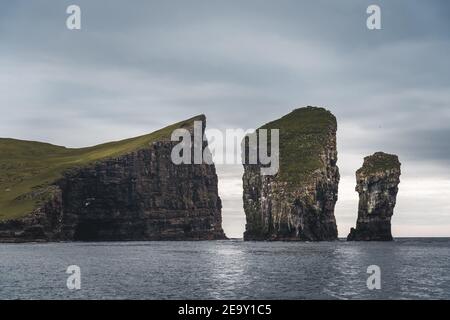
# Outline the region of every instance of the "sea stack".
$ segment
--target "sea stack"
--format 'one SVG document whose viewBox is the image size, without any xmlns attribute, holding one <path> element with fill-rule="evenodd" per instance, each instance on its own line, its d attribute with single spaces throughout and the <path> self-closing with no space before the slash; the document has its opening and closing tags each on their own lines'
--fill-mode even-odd
<svg viewBox="0 0 450 320">
<path fill-rule="evenodd" d="M 396 202 L 396 198 L 398 191 L 398 184 L 400 183 L 401 165 L 397 156 L 380 152 L 378 152 L 370 156 L 365 157 L 363 165 L 356 173 L 356 177 L 357 183 L 356 190 L 359 194 L 358 220 L 357 218 L 356 228 L 351 228 L 350 233 L 347 238 L 348 241 L 389 241 L 393 240 L 391 232 L 391 219 Z"/>
<path fill-rule="evenodd" d="M 47 241 L 117 241 L 140 240 L 209 240 L 225 238 L 221 223 L 221 200 L 218 195 L 216 170 L 214 165 L 204 164 L 174 164 L 171 160 L 172 149 L 178 142 L 170 141 L 173 130 L 180 128 L 186 129 L 193 135 L 195 121 L 203 132 L 206 124 L 205 116 L 201 115 L 143 136 L 81 149 L 72 149 L 43 143 L 0 138 L 0 242 Z M 203 149 L 208 147 L 204 141 Z"/>
<path fill-rule="evenodd" d="M 246 216 L 246 230 L 244 234 L 244 240 L 281 240 L 306 241 L 337 240 L 337 228 L 334 213 L 334 209 L 338 193 L 339 171 L 336 165 L 337 159 L 336 138 L 337 122 L 333 114 L 324 108 L 316 107 L 298 108 L 285 116 L 267 124 L 258 129 L 279 129 L 279 157 L 280 163 L 278 172 L 274 175 L 261 175 L 261 163 L 253 164 L 244 164 L 243 187 L 243 195 L 244 209 Z M 246 143 L 244 157 L 248 156 L 249 147 Z"/>
</svg>

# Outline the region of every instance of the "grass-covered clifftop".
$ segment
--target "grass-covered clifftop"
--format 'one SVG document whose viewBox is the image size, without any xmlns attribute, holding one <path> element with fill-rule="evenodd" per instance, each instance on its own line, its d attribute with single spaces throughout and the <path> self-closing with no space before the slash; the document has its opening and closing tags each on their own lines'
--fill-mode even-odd
<svg viewBox="0 0 450 320">
<path fill-rule="evenodd" d="M 310 107 L 299 108 L 277 120 L 271 122 L 264 125 L 259 129 L 279 129 L 280 139 L 280 160 L 279 179 L 292 184 L 304 183 L 312 174 L 316 170 L 325 166 L 320 156 L 330 142 L 330 132 L 335 132 L 337 128 L 337 124 L 335 116 L 329 111 L 320 107 Z"/>
<path fill-rule="evenodd" d="M 169 126 L 149 134 L 129 139 L 107 143 L 91 147 L 77 149 L 73 148 L 67 148 L 46 143 L 19 140 L 7 138 L 0 138 L 0 220 L 19 218 L 32 212 L 48 195 L 47 187 L 51 185 L 59 179 L 66 170 L 86 166 L 110 158 L 114 158 L 144 148 L 154 142 L 169 139 L 174 129 L 192 126 L 194 121 L 203 121 L 205 116 L 201 115 Z"/>
<path fill-rule="evenodd" d="M 400 163 L 397 155 L 389 154 L 382 152 L 377 152 L 372 155 L 365 157 L 363 165 L 359 170 L 358 168 L 357 175 L 362 174 L 366 175 L 393 169 L 399 169 L 401 164 Z"/>
</svg>

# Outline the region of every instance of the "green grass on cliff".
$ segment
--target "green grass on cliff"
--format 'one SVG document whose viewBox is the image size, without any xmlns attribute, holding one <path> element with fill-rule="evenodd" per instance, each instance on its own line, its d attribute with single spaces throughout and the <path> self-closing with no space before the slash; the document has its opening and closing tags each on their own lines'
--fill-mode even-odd
<svg viewBox="0 0 450 320">
<path fill-rule="evenodd" d="M 153 142 L 170 138 L 172 131 L 178 128 L 188 127 L 196 120 L 202 120 L 202 115 L 169 126 L 149 134 L 129 139 L 107 143 L 91 147 L 75 149 L 45 143 L 4 138 L 0 138 L 0 220 L 19 218 L 29 213 L 43 200 L 48 196 L 47 187 L 60 178 L 64 172 L 70 169 L 81 167 L 103 160 L 116 157 L 144 148 Z M 29 193 L 35 193 L 32 198 Z"/>
<path fill-rule="evenodd" d="M 314 107 L 306 107 L 297 109 L 279 119 L 266 124 L 260 129 L 279 129 L 280 139 L 280 158 L 279 179 L 287 182 L 291 184 L 296 184 L 304 182 L 310 178 L 312 172 L 324 166 L 319 156 L 323 151 L 327 143 L 329 143 L 329 132 L 337 130 L 337 124 L 336 119 L 333 114 L 324 108 Z"/>
<path fill-rule="evenodd" d="M 377 152 L 372 155 L 365 157 L 363 165 L 360 169 L 358 169 L 357 173 L 372 174 L 378 172 L 383 172 L 387 170 L 394 169 L 399 169 L 401 164 L 400 163 L 397 155 L 389 154 L 382 152 Z"/>
</svg>

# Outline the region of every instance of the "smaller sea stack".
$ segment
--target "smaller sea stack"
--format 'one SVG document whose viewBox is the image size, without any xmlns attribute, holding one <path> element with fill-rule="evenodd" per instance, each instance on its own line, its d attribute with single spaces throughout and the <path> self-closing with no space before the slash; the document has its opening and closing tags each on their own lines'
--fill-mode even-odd
<svg viewBox="0 0 450 320">
<path fill-rule="evenodd" d="M 391 232 L 391 219 L 396 202 L 401 171 L 398 156 L 381 152 L 378 152 L 370 156 L 365 157 L 363 165 L 356 173 L 356 177 L 357 183 L 356 190 L 359 194 L 359 199 L 358 216 L 356 228 L 351 228 L 350 232 L 347 238 L 348 241 L 389 241 L 393 240 Z"/>
</svg>

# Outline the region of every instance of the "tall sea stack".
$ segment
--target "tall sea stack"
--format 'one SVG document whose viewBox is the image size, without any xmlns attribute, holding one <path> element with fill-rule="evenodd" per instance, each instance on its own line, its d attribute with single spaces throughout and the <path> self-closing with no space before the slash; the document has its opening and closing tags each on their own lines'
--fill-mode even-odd
<svg viewBox="0 0 450 320">
<path fill-rule="evenodd" d="M 359 194 L 359 199 L 358 216 L 356 228 L 352 228 L 347 238 L 350 241 L 389 241 L 393 240 L 391 232 L 391 219 L 396 202 L 396 198 L 398 191 L 398 185 L 400 181 L 401 165 L 396 155 L 387 154 L 382 152 L 378 152 L 370 156 L 365 157 L 363 165 L 356 173 L 356 177 L 357 183 L 356 190 Z"/>
<path fill-rule="evenodd" d="M 195 120 L 204 131 L 207 119 L 202 115 L 165 128 L 148 135 L 87 148 L 72 149 L 43 143 L 0 138 L 0 242 L 45 241 L 173 240 L 208 240 L 225 238 L 221 223 L 221 201 L 218 195 L 217 177 L 214 165 L 202 164 L 174 164 L 171 160 L 171 150 L 176 143 L 169 140 L 174 129 L 180 128 L 187 129 L 193 136 Z M 202 147 L 207 148 L 206 141 Z"/>
<path fill-rule="evenodd" d="M 337 200 L 339 177 L 339 171 L 336 165 L 337 160 L 336 139 L 337 122 L 333 114 L 325 109 L 317 107 L 298 108 L 286 116 L 267 124 L 258 129 L 279 129 L 279 148 L 280 164 L 278 173 L 274 175 L 261 175 L 261 162 L 254 164 L 244 164 L 243 186 L 244 190 L 243 195 L 244 209 L 246 216 L 246 230 L 244 234 L 244 240 L 294 240 L 306 241 L 337 240 L 337 230 L 334 209 Z M 247 144 L 244 150 L 247 158 L 249 149 Z"/>
</svg>

